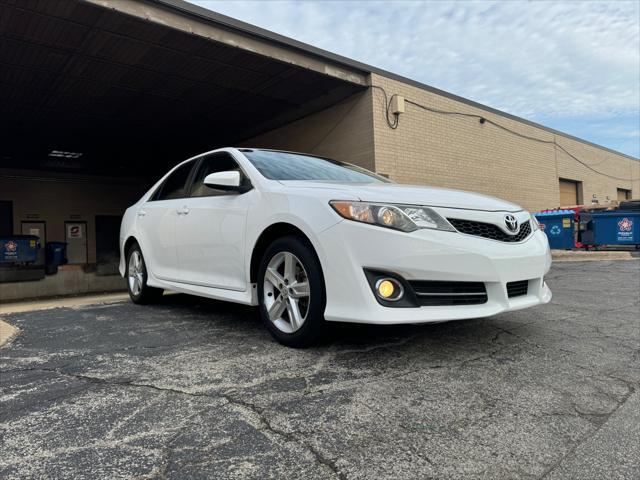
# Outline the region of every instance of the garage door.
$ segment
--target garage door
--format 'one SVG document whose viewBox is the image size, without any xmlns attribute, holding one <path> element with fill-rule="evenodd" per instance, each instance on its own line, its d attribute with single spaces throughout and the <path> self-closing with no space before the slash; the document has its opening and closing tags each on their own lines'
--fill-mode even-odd
<svg viewBox="0 0 640 480">
<path fill-rule="evenodd" d="M 559 184 L 560 188 L 560 206 L 572 206 L 578 204 L 578 193 L 577 182 L 570 181 L 564 180 L 560 180 Z"/>
</svg>

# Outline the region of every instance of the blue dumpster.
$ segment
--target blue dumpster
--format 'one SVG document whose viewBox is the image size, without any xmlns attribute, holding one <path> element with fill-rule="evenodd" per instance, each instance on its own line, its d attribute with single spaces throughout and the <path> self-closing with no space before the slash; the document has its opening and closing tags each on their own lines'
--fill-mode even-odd
<svg viewBox="0 0 640 480">
<path fill-rule="evenodd" d="M 67 242 L 57 242 L 53 241 L 46 243 L 45 258 L 45 272 L 50 275 L 57 273 L 59 265 L 63 265 L 67 263 L 66 252 Z"/>
<path fill-rule="evenodd" d="M 584 230 L 582 236 L 582 242 L 586 245 L 592 246 L 607 245 L 617 245 L 636 246 L 640 245 L 640 212 L 636 211 L 612 210 L 614 211 L 605 211 L 586 214 L 581 215 L 581 221 L 584 225 Z"/>
<path fill-rule="evenodd" d="M 39 237 L 31 235 L 13 235 L 15 236 L 0 237 L 0 263 L 7 264 L 18 264 L 35 263 L 37 260 L 37 254 L 40 247 L 40 242 Z"/>
<path fill-rule="evenodd" d="M 541 228 L 547 236 L 549 243 L 551 249 L 571 249 L 575 246 L 574 233 L 574 222 L 575 212 L 572 210 L 556 210 L 544 212 L 536 213 L 535 216 L 539 223 Z"/>
</svg>

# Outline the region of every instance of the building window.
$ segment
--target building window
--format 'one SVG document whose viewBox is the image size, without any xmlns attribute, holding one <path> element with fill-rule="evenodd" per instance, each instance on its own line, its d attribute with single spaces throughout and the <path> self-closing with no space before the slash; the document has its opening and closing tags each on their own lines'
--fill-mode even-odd
<svg viewBox="0 0 640 480">
<path fill-rule="evenodd" d="M 559 182 L 560 202 L 560 206 L 571 206 L 578 205 L 582 204 L 582 182 L 566 179 L 560 179 Z"/>
<path fill-rule="evenodd" d="M 630 200 L 631 198 L 631 190 L 619 188 L 617 190 L 617 200 L 619 201 L 623 201 Z"/>
</svg>

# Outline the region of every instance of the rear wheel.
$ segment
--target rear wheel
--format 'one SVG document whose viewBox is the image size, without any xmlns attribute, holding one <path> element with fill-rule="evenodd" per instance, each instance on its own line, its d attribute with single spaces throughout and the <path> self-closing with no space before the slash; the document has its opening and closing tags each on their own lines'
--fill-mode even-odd
<svg viewBox="0 0 640 480">
<path fill-rule="evenodd" d="M 299 237 L 290 236 L 275 240 L 267 249 L 261 262 L 258 274 L 258 295 L 261 317 L 265 325 L 275 339 L 285 345 L 295 347 L 305 347 L 316 343 L 321 339 L 325 329 L 324 310 L 326 302 L 324 282 L 319 262 L 311 246 Z"/>
<path fill-rule="evenodd" d="M 147 285 L 147 281 L 148 277 L 145 262 L 139 245 L 135 244 L 128 252 L 126 274 L 127 284 L 129 295 L 132 301 L 137 304 L 147 304 L 157 302 L 163 294 L 163 290 L 158 288 L 151 287 Z"/>
</svg>

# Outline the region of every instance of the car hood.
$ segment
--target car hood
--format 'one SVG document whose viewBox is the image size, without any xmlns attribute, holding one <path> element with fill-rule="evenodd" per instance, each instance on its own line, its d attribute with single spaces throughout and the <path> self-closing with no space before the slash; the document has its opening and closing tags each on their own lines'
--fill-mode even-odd
<svg viewBox="0 0 640 480">
<path fill-rule="evenodd" d="M 500 199 L 481 194 L 450 189 L 431 187 L 406 185 L 387 183 L 364 184 L 303 181 L 279 181 L 285 186 L 304 189 L 312 189 L 316 192 L 325 194 L 335 200 L 349 200 L 355 197 L 363 201 L 386 203 L 421 205 L 450 208 L 470 209 L 488 211 L 508 211 L 513 212 L 523 210 L 520 206 Z"/>
</svg>

